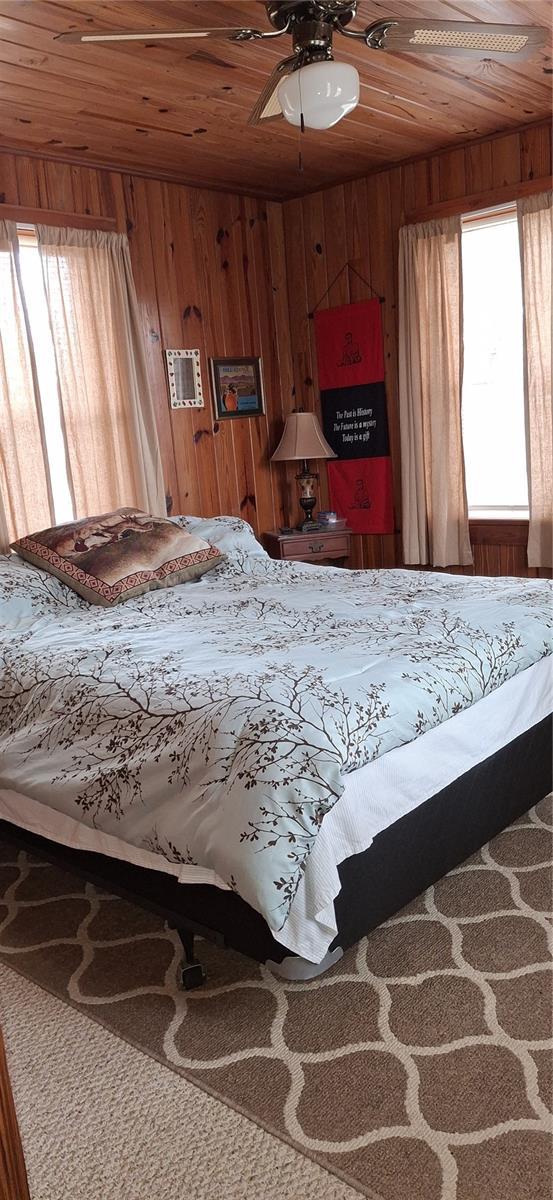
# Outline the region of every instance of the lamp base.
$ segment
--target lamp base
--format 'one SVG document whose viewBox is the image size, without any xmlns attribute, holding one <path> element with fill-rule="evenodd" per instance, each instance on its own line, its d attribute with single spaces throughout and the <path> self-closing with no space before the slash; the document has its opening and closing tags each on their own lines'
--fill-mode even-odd
<svg viewBox="0 0 553 1200">
<path fill-rule="evenodd" d="M 309 532 L 319 527 L 312 514 L 316 504 L 315 486 L 318 480 L 318 474 L 310 470 L 307 461 L 304 460 L 302 471 L 295 477 L 300 487 L 300 491 L 299 502 L 304 514 L 304 519 L 298 528 L 303 532 Z"/>
<path fill-rule="evenodd" d="M 313 488 L 314 476 L 310 475 L 298 476 L 302 483 L 302 491 L 307 494 L 300 495 L 299 502 L 305 515 L 301 528 L 303 532 L 316 527 L 312 516 L 316 501 L 316 497 L 313 493 Z"/>
</svg>

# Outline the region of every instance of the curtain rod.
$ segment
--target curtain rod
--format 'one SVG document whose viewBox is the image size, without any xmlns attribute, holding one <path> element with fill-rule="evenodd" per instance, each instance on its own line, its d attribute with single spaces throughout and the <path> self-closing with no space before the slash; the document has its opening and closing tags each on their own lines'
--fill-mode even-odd
<svg viewBox="0 0 553 1200">
<path fill-rule="evenodd" d="M 0 219 L 9 220 L 29 225 L 41 224 L 83 229 L 93 229 L 110 232 L 117 229 L 116 217 L 99 216 L 88 214 L 80 214 L 42 208 L 0 203 Z"/>
</svg>

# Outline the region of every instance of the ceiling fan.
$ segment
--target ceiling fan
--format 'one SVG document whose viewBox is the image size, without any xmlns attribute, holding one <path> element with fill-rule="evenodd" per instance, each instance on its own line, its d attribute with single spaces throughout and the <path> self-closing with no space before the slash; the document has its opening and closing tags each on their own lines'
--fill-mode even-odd
<svg viewBox="0 0 553 1200">
<path fill-rule="evenodd" d="M 57 36 L 58 41 L 88 44 L 134 41 L 149 43 L 177 39 L 221 38 L 234 42 L 274 39 L 288 33 L 292 37 L 293 53 L 275 66 L 249 117 L 249 124 L 254 125 L 283 117 L 293 125 L 321 129 L 329 128 L 354 109 L 359 100 L 359 76 L 355 66 L 334 60 L 332 42 L 334 33 L 362 42 L 371 50 L 416 54 L 424 53 L 491 57 L 506 60 L 528 56 L 544 44 L 546 31 L 540 27 L 416 18 L 412 20 L 383 18 L 362 29 L 348 28 L 357 11 L 357 0 L 270 0 L 264 5 L 273 30 L 238 28 L 87 32 L 68 32 Z"/>
</svg>

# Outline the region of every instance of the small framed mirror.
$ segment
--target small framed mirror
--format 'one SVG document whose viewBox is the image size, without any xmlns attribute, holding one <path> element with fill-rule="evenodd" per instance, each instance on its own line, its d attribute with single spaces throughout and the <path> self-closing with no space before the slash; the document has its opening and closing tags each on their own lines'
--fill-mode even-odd
<svg viewBox="0 0 553 1200">
<path fill-rule="evenodd" d="M 204 408 L 200 363 L 200 349 L 166 349 L 165 353 L 169 386 L 170 404 L 172 409 L 189 408 Z"/>
</svg>

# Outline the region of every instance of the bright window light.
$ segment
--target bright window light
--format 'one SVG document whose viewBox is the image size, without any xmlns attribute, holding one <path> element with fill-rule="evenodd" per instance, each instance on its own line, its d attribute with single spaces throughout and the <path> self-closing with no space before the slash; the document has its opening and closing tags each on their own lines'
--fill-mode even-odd
<svg viewBox="0 0 553 1200">
<path fill-rule="evenodd" d="M 523 311 L 518 229 L 516 213 L 499 211 L 485 218 L 464 218 L 462 233 L 464 371 L 462 398 L 462 419 L 468 505 L 470 517 L 528 517 L 528 493 L 523 378 Z"/>
<path fill-rule="evenodd" d="M 30 328 L 39 384 L 46 450 L 50 474 L 55 522 L 60 525 L 74 520 L 74 509 L 68 480 L 64 439 L 63 434 L 54 350 L 50 329 L 48 309 L 44 289 L 41 265 L 36 240 L 25 232 L 19 237 L 21 275 Z"/>
</svg>

